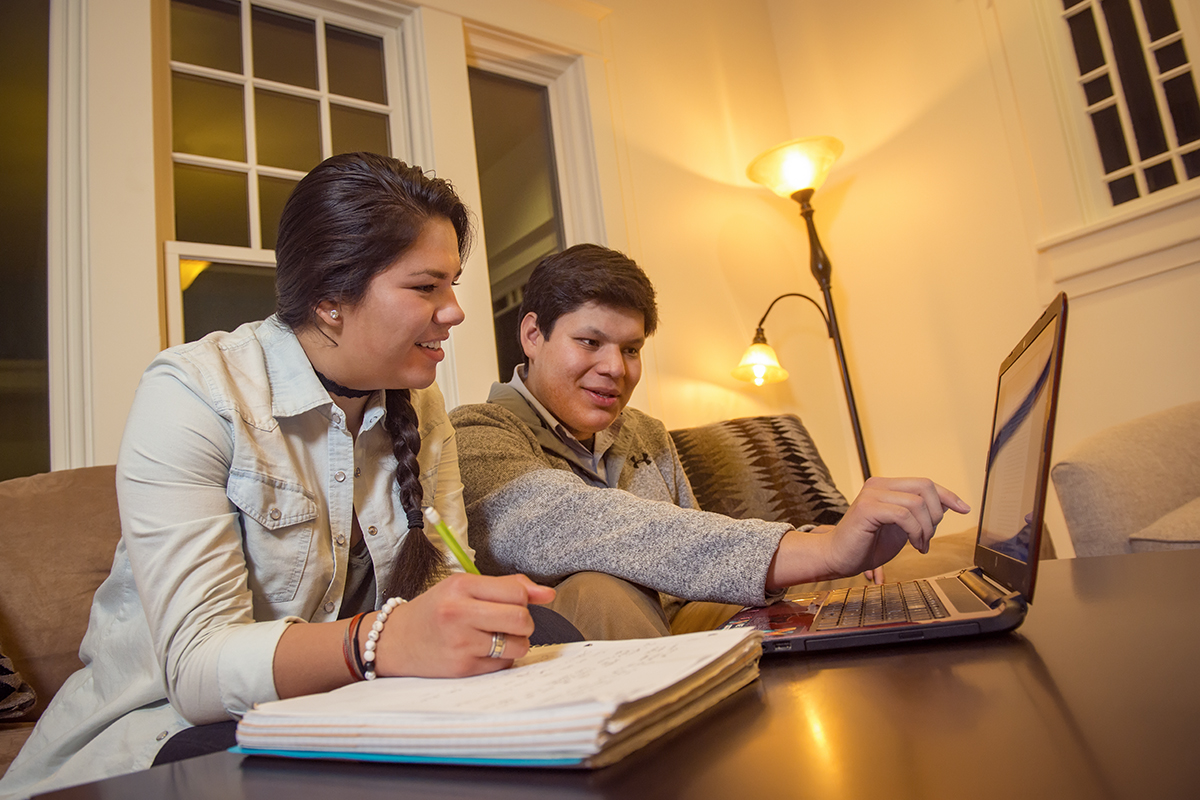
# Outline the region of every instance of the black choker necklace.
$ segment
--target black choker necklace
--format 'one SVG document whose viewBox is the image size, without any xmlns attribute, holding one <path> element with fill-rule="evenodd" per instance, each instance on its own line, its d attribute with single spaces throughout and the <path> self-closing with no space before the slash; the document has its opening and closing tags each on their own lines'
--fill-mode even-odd
<svg viewBox="0 0 1200 800">
<path fill-rule="evenodd" d="M 314 371 L 319 380 L 326 390 L 336 395 L 348 398 L 359 398 L 366 397 L 378 390 L 361 390 L 351 389 L 340 384 L 328 378 L 314 367 Z"/>
</svg>

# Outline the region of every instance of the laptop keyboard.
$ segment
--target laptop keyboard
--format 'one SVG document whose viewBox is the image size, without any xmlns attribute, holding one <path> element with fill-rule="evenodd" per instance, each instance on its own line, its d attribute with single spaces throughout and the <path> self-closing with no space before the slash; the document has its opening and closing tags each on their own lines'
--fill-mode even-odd
<svg viewBox="0 0 1200 800">
<path fill-rule="evenodd" d="M 814 631 L 940 619 L 950 616 L 927 580 L 919 580 L 840 589 L 831 591 L 814 625 Z"/>
</svg>

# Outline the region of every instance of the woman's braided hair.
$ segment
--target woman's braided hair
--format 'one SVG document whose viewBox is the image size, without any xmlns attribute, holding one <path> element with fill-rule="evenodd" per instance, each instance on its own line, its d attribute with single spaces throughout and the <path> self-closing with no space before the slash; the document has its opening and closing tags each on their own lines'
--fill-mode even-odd
<svg viewBox="0 0 1200 800">
<path fill-rule="evenodd" d="M 446 218 L 455 228 L 460 258 L 465 260 L 472 238 L 469 212 L 448 181 L 425 175 L 421 169 L 393 158 L 362 152 L 334 156 L 321 163 L 299 182 L 283 208 L 277 241 L 276 312 L 281 321 L 297 331 L 317 324 L 316 307 L 325 300 L 352 305 L 363 300 L 372 279 L 403 255 L 415 242 L 430 219 Z M 443 556 L 423 533 L 421 510 L 423 495 L 417 458 L 421 447 L 417 416 L 411 402 L 410 390 L 386 390 L 386 413 L 383 423 L 397 461 L 395 476 L 400 501 L 408 517 L 409 530 L 399 554 L 392 584 L 383 595 L 413 598 L 444 575 L 447 569 Z"/>
</svg>

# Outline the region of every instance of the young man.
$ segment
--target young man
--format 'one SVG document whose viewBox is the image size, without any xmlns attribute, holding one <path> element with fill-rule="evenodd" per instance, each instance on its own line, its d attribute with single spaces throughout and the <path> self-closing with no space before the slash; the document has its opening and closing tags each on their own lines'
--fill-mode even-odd
<svg viewBox="0 0 1200 800">
<path fill-rule="evenodd" d="M 506 384 L 494 384 L 487 403 L 460 407 L 450 414 L 457 436 L 471 544 L 484 574 L 522 573 L 558 588 L 554 608 L 590 638 L 627 638 L 667 634 L 674 604 L 658 592 L 688 600 L 753 605 L 770 603 L 791 585 L 870 570 L 890 560 L 908 542 L 924 553 L 945 510 L 970 511 L 955 494 L 925 479 L 870 479 L 838 526 L 795 530 L 785 523 L 735 519 L 699 510 L 668 432 L 660 421 L 626 406 L 641 376 L 640 350 L 658 325 L 654 289 L 644 272 L 623 254 L 595 245 L 578 245 L 541 261 L 525 287 L 519 334 L 526 361 Z"/>
</svg>

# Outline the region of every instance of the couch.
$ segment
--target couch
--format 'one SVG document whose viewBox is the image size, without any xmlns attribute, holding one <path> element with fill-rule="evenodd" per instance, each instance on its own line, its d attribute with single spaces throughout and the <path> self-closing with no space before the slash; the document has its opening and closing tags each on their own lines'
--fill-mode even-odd
<svg viewBox="0 0 1200 800">
<path fill-rule="evenodd" d="M 0 654 L 10 660 L 16 674 L 5 676 L 0 665 L 0 691 L 11 685 L 10 699 L 25 698 L 3 716 L 3 699 L 0 695 L 0 775 L 15 756 L 43 709 L 70 674 L 82 666 L 77 652 L 86 629 L 92 596 L 108 573 L 120 532 L 113 465 L 60 471 L 0 482 L 0 612 Z M 753 517 L 800 523 L 835 524 L 848 507 L 801 421 L 792 414 L 731 420 L 671 432 L 701 508 L 741 518 Z M 908 548 L 887 567 L 889 581 L 940 574 L 972 563 L 974 533 L 937 535 L 927 556 Z M 828 586 L 864 583 L 859 576 L 820 584 Z M 713 620 L 692 619 L 692 625 L 701 627 Z"/>
<path fill-rule="evenodd" d="M 115 485 L 115 467 L 110 465 L 53 472 L 0 482 L 0 653 L 0 664 L 9 663 L 14 674 L 0 676 L 0 775 L 4 772 L 31 731 L 36 719 L 69 675 L 82 666 L 77 653 L 86 629 L 93 595 L 110 570 L 120 531 Z"/>
<path fill-rule="evenodd" d="M 1077 556 L 1086 556 L 1200 547 L 1200 402 L 1192 402 L 1110 427 L 1082 441 L 1053 466 L 1051 474 Z"/>
</svg>

